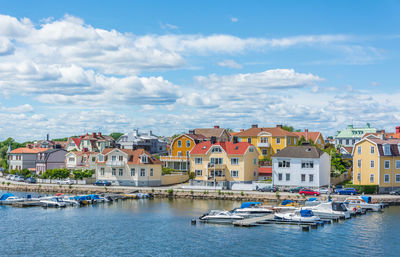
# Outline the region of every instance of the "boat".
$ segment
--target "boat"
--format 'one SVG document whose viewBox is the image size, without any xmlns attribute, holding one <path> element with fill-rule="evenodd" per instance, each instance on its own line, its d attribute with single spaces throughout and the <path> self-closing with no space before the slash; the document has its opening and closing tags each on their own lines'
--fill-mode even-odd
<svg viewBox="0 0 400 257">
<path fill-rule="evenodd" d="M 227 211 L 215 210 L 211 210 L 210 212 L 203 215 L 199 217 L 199 220 L 202 222 L 215 223 L 224 223 L 229 224 L 235 221 L 244 219 L 244 217 L 242 216 L 236 215 L 231 212 Z"/>
<path fill-rule="evenodd" d="M 305 206 L 316 206 L 320 204 L 321 204 L 321 200 L 320 202 L 317 198 L 312 197 L 314 198 L 309 198 L 308 201 L 305 201 Z"/>
<path fill-rule="evenodd" d="M 81 204 L 81 202 L 73 196 L 64 196 L 62 199 L 63 202 L 72 206 L 80 206 Z"/>
<path fill-rule="evenodd" d="M 320 204 L 313 206 L 309 206 L 303 207 L 303 209 L 310 210 L 317 216 L 321 218 L 322 219 L 328 219 L 343 218 L 347 219 L 350 218 L 350 213 L 342 202 L 333 202 L 327 201 L 329 202 L 321 202 Z"/>
<path fill-rule="evenodd" d="M 344 203 L 348 209 L 351 209 L 359 207 L 363 209 L 364 210 L 378 211 L 382 211 L 383 206 L 380 204 L 374 204 L 370 203 L 370 197 L 362 196 L 353 196 L 345 199 Z"/>
<path fill-rule="evenodd" d="M 233 209 L 231 212 L 235 215 L 244 216 L 244 217 L 259 216 L 263 216 L 274 212 L 273 211 L 271 208 L 260 205 L 263 203 L 259 202 L 243 202 L 240 208 Z"/>
<path fill-rule="evenodd" d="M 294 212 L 284 213 L 275 213 L 274 215 L 274 219 L 277 220 L 285 222 L 307 223 L 313 223 L 321 221 L 319 217 L 314 215 L 314 213 L 310 210 L 302 209 Z"/>
<path fill-rule="evenodd" d="M 57 197 L 50 197 L 52 198 L 44 199 L 40 200 L 40 204 L 41 203 L 43 207 L 52 207 L 61 208 L 66 207 L 66 203 L 59 198 Z"/>
<path fill-rule="evenodd" d="M 2 195 L 0 199 L 0 204 L 5 205 L 10 205 L 14 202 L 22 202 L 28 200 L 25 198 L 20 198 L 15 196 L 11 193 L 6 193 Z"/>
<path fill-rule="evenodd" d="M 280 213 L 293 212 L 298 210 L 299 209 L 299 205 L 292 200 L 283 200 L 280 206 L 271 207 L 274 212 Z"/>
</svg>

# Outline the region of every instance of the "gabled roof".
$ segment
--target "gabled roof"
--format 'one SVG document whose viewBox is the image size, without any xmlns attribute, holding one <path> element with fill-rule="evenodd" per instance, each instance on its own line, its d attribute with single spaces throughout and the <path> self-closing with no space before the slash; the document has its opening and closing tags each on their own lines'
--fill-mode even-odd
<svg viewBox="0 0 400 257">
<path fill-rule="evenodd" d="M 250 128 L 241 132 L 238 133 L 234 136 L 243 137 L 253 137 L 258 136 L 261 132 L 265 132 L 269 133 L 273 136 L 292 136 L 297 137 L 297 135 L 292 132 L 290 132 L 278 127 L 262 128 L 257 128 Z"/>
<path fill-rule="evenodd" d="M 258 172 L 259 175 L 262 176 L 272 176 L 272 167 L 259 167 Z"/>
<path fill-rule="evenodd" d="M 310 139 L 315 143 L 316 142 L 320 134 L 322 133 L 318 132 L 307 132 L 303 131 L 305 132 L 292 132 L 295 134 L 300 138 L 303 137 L 307 140 L 311 140 Z"/>
<path fill-rule="evenodd" d="M 245 153 L 249 147 L 254 146 L 247 142 L 240 142 L 236 143 L 230 142 L 218 142 L 214 144 L 211 143 L 211 141 L 205 141 L 198 144 L 194 147 L 190 153 L 191 155 L 194 154 L 205 154 L 209 151 L 211 147 L 215 146 L 219 146 L 229 155 L 241 155 L 245 154 Z"/>
<path fill-rule="evenodd" d="M 384 154 L 384 145 L 388 144 L 389 145 L 390 145 L 391 156 L 400 156 L 399 148 L 398 146 L 400 143 L 400 139 L 384 139 L 370 138 L 365 139 L 373 142 L 377 145 L 378 151 L 380 156 L 388 156 Z"/>
<path fill-rule="evenodd" d="M 225 130 L 224 128 L 197 128 L 195 129 L 194 130 L 195 134 L 200 134 L 210 139 L 210 138 L 214 136 L 214 137 L 218 138 L 222 136 L 222 135 Z"/>
<path fill-rule="evenodd" d="M 80 143 L 83 137 L 81 136 L 77 138 L 72 137 L 74 138 L 71 138 L 78 148 L 80 145 Z"/>
<path fill-rule="evenodd" d="M 128 156 L 128 164 L 161 164 L 163 163 L 148 152 L 143 149 L 138 149 L 134 150 L 130 149 L 107 148 L 105 148 L 102 152 L 101 154 L 106 155 L 115 150 L 118 150 L 123 152 L 127 154 Z M 148 156 L 148 163 L 141 163 L 140 160 L 140 156 L 144 154 Z"/>
<path fill-rule="evenodd" d="M 294 158 L 320 158 L 325 152 L 319 149 L 318 147 L 314 146 L 306 145 L 302 145 L 304 146 L 290 146 L 285 148 L 279 152 L 274 155 L 273 154 L 273 158 L 277 157 Z"/>
<path fill-rule="evenodd" d="M 15 149 L 10 152 L 12 154 L 36 154 L 40 152 L 44 152 L 50 149 L 46 148 L 32 148 L 23 147 Z"/>
</svg>

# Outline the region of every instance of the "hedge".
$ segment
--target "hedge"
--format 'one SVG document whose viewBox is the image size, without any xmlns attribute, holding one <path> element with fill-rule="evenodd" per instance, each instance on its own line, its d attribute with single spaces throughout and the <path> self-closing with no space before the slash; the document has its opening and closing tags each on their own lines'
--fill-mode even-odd
<svg viewBox="0 0 400 257">
<path fill-rule="evenodd" d="M 346 188 L 354 188 L 356 189 L 358 193 L 372 194 L 376 194 L 379 190 L 379 186 L 375 185 L 361 185 L 347 184 L 343 186 Z"/>
</svg>

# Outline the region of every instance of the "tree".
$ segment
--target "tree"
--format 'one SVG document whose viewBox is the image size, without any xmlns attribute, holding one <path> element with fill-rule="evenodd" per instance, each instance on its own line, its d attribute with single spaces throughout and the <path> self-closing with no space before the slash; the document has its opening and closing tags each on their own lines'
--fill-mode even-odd
<svg viewBox="0 0 400 257">
<path fill-rule="evenodd" d="M 294 129 L 294 127 L 292 126 L 287 125 L 283 125 L 282 128 L 283 129 L 290 132 L 301 132 L 301 130 L 299 129 Z"/>
<path fill-rule="evenodd" d="M 52 141 L 67 141 L 68 139 L 68 137 L 64 138 L 52 139 Z"/>
<path fill-rule="evenodd" d="M 112 136 L 115 141 L 116 141 L 124 134 L 119 132 L 118 132 L 114 132 L 110 134 L 111 138 Z"/>
<path fill-rule="evenodd" d="M 233 129 L 230 128 L 226 128 L 226 131 L 229 132 L 233 132 Z"/>
</svg>

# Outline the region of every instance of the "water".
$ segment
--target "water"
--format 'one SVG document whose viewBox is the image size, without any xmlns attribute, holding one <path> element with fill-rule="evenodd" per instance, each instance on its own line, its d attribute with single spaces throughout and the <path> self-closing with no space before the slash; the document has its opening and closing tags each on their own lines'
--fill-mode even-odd
<svg viewBox="0 0 400 257">
<path fill-rule="evenodd" d="M 400 220 L 400 207 L 387 207 L 383 213 L 372 213 L 304 232 L 297 226 L 270 225 L 248 228 L 243 228 L 224 225 L 198 224 L 194 226 L 190 224 L 190 220 L 211 209 L 229 209 L 239 206 L 240 202 L 206 200 L 166 199 L 155 199 L 153 200 L 128 200 L 116 203 L 77 208 L 70 207 L 65 209 L 15 208 L 8 206 L 0 206 L 0 256 L 399 256 Z"/>
</svg>

